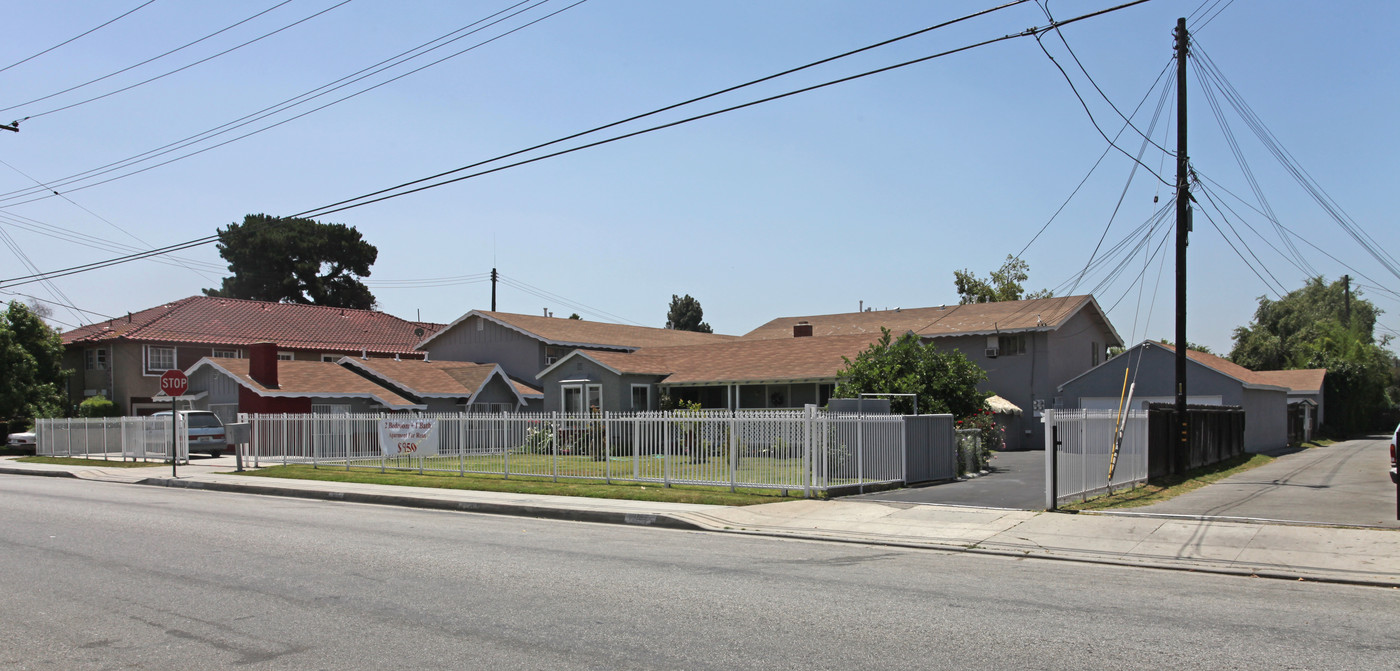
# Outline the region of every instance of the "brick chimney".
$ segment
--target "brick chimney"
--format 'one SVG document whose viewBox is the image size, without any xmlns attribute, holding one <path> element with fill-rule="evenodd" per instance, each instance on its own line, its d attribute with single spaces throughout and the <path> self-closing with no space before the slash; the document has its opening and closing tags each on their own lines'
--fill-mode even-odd
<svg viewBox="0 0 1400 671">
<path fill-rule="evenodd" d="M 277 345 L 272 342 L 261 342 L 249 346 L 249 375 L 255 381 L 265 387 L 274 389 L 279 387 L 278 370 Z"/>
<path fill-rule="evenodd" d="M 793 326 L 793 338 L 810 337 L 813 335 L 813 327 L 808 321 L 800 321 Z"/>
</svg>

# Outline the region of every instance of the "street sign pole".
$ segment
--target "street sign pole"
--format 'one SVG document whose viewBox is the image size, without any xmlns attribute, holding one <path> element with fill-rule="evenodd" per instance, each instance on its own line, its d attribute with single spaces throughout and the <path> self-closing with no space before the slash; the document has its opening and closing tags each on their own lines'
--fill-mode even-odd
<svg viewBox="0 0 1400 671">
<path fill-rule="evenodd" d="M 177 369 L 171 369 L 162 374 L 160 378 L 160 385 L 161 391 L 167 394 L 171 399 L 172 430 L 171 434 L 170 453 L 172 468 L 172 477 L 177 477 L 178 449 L 178 415 L 177 400 L 179 396 L 185 394 L 188 389 L 188 378 L 184 372 Z"/>
</svg>

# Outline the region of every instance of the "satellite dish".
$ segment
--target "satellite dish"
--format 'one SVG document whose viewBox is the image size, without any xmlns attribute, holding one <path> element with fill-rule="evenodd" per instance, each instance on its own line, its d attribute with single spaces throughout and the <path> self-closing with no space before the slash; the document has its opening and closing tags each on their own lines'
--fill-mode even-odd
<svg viewBox="0 0 1400 671">
<path fill-rule="evenodd" d="M 415 336 L 420 337 L 424 336 L 425 330 L 421 327 L 417 327 L 419 328 L 415 328 L 413 332 Z"/>
</svg>

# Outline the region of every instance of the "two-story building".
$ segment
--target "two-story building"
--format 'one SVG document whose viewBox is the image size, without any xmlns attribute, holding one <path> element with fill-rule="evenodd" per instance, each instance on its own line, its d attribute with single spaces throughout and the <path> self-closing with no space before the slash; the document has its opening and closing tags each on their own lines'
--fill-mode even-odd
<svg viewBox="0 0 1400 671">
<path fill-rule="evenodd" d="M 250 344 L 266 341 L 278 342 L 277 358 L 286 361 L 333 361 L 348 356 L 423 358 L 415 345 L 436 332 L 442 325 L 408 321 L 382 312 L 286 303 L 194 296 L 124 316 L 75 329 L 61 335 L 66 350 L 65 366 L 75 371 L 69 382 L 70 403 L 76 405 L 91 396 L 102 395 L 114 401 L 126 415 L 143 415 L 166 408 L 152 400 L 159 392 L 159 375 L 170 369 L 186 370 L 205 357 L 235 359 L 246 358 Z"/>
</svg>

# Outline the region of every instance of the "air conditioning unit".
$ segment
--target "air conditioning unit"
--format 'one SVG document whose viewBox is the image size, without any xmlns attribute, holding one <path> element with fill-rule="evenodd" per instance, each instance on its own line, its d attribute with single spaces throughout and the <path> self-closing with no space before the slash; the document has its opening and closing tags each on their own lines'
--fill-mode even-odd
<svg viewBox="0 0 1400 671">
<path fill-rule="evenodd" d="M 999 353 L 999 348 L 986 348 L 985 353 L 986 358 L 996 358 Z"/>
</svg>

